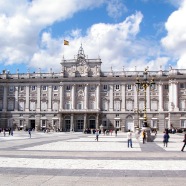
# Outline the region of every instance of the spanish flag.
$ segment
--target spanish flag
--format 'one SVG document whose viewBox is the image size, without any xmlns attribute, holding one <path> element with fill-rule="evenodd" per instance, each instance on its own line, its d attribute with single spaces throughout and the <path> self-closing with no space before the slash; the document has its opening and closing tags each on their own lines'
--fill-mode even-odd
<svg viewBox="0 0 186 186">
<path fill-rule="evenodd" d="M 69 41 L 65 40 L 64 41 L 64 45 L 69 45 Z"/>
</svg>

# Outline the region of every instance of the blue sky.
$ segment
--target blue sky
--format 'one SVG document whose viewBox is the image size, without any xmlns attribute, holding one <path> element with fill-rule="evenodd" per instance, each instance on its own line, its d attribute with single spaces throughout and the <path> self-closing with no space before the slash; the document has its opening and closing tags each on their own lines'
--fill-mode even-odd
<svg viewBox="0 0 186 186">
<path fill-rule="evenodd" d="M 85 0 L 25 0 L 0 0 L 0 58 L 1 72 L 5 69 L 10 71 L 10 73 L 15 73 L 18 68 L 20 73 L 24 73 L 28 71 L 33 72 L 49 72 L 50 68 L 55 72 L 60 72 L 60 63 L 63 55 L 65 59 L 72 59 L 76 55 L 82 42 L 85 54 L 90 58 L 96 58 L 100 57 L 102 61 L 102 71 L 109 71 L 111 68 L 117 71 L 124 67 L 127 70 L 142 70 L 148 66 L 150 70 L 159 70 L 160 68 L 168 70 L 170 65 L 174 68 L 186 68 L 186 36 L 185 32 L 186 28 L 186 23 L 184 19 L 186 16 L 186 0 Z M 63 39 L 69 40 L 70 46 L 63 46 Z"/>
</svg>

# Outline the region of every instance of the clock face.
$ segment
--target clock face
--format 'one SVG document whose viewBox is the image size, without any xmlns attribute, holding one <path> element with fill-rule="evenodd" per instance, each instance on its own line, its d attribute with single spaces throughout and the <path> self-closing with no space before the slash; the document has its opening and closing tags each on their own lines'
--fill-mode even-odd
<svg viewBox="0 0 186 186">
<path fill-rule="evenodd" d="M 80 56 L 78 59 L 79 64 L 82 65 L 86 64 L 86 62 L 85 58 Z"/>
</svg>

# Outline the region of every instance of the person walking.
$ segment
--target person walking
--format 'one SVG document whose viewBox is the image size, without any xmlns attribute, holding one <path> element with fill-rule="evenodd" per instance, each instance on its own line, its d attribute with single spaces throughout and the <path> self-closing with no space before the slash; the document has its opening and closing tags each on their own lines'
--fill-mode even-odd
<svg viewBox="0 0 186 186">
<path fill-rule="evenodd" d="M 13 129 L 11 129 L 11 134 L 13 137 Z"/>
<path fill-rule="evenodd" d="M 130 145 L 131 149 L 132 147 L 132 133 L 129 129 L 127 133 L 128 145 L 128 149 Z"/>
<path fill-rule="evenodd" d="M 3 131 L 4 137 L 6 136 L 6 132 L 4 127 Z"/>
<path fill-rule="evenodd" d="M 163 141 L 164 147 L 167 147 L 168 145 L 169 139 L 170 137 L 167 130 L 166 129 L 164 136 L 163 137 Z"/>
<path fill-rule="evenodd" d="M 142 133 L 143 145 L 146 141 L 146 131 L 144 129 Z"/>
<path fill-rule="evenodd" d="M 186 145 L 186 134 L 185 132 L 183 143 L 184 141 L 184 144 L 181 150 L 183 152 Z"/>
<path fill-rule="evenodd" d="M 96 130 L 95 135 L 96 135 L 96 139 L 94 139 L 98 141 L 99 137 L 99 132 L 100 131 Z"/>
<path fill-rule="evenodd" d="M 31 139 L 31 129 L 28 129 L 28 132 Z"/>
<path fill-rule="evenodd" d="M 117 129 L 115 129 L 115 136 L 117 136 Z"/>
</svg>

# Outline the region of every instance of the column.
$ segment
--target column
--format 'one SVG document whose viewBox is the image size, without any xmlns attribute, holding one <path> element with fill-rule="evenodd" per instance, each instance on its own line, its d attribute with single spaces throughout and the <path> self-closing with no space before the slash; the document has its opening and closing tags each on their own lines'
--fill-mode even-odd
<svg viewBox="0 0 186 186">
<path fill-rule="evenodd" d="M 15 86 L 15 111 L 18 111 L 18 86 Z"/>
<path fill-rule="evenodd" d="M 4 89 L 3 100 L 3 111 L 7 111 L 7 87 L 8 86 L 4 85 Z"/>
<path fill-rule="evenodd" d="M 63 104 L 64 106 L 63 100 L 64 102 L 64 94 L 63 96 L 64 89 L 63 91 L 64 86 L 62 85 L 60 85 L 60 111 L 63 110 Z"/>
<path fill-rule="evenodd" d="M 126 108 L 125 105 L 126 100 L 125 99 L 126 95 L 125 90 L 125 86 L 127 85 L 123 84 L 122 85 L 122 111 L 125 111 Z"/>
<path fill-rule="evenodd" d="M 73 132 L 74 132 L 74 114 L 71 114 L 71 120 L 70 131 Z"/>
<path fill-rule="evenodd" d="M 110 91 L 109 92 L 110 102 L 109 107 L 109 111 L 113 111 L 113 85 L 110 85 L 109 88 Z"/>
<path fill-rule="evenodd" d="M 159 92 L 158 90 L 159 96 L 159 111 L 163 111 L 163 83 L 160 82 L 159 85 Z"/>
<path fill-rule="evenodd" d="M 64 130 L 63 123 L 62 124 L 63 119 L 63 115 L 62 114 L 58 114 L 59 122 L 59 127 L 61 131 Z"/>
<path fill-rule="evenodd" d="M 147 100 L 147 105 L 146 106 L 148 107 L 146 108 L 148 113 L 150 110 L 150 87 L 148 86 L 146 90 L 146 97 L 147 95 L 146 102 Z"/>
<path fill-rule="evenodd" d="M 52 86 L 50 86 L 52 85 L 48 86 L 48 111 L 51 111 L 52 109 Z"/>
<path fill-rule="evenodd" d="M 99 129 L 99 114 L 97 114 L 96 117 L 96 129 Z"/>
<path fill-rule="evenodd" d="M 39 85 L 37 85 L 37 109 L 35 110 L 40 111 L 41 103 L 41 86 Z"/>
<path fill-rule="evenodd" d="M 173 111 L 173 89 L 172 80 L 169 80 L 169 111 Z"/>
<path fill-rule="evenodd" d="M 29 85 L 27 85 L 26 88 L 26 100 L 25 111 L 27 111 L 28 113 L 29 109 L 29 91 L 30 93 L 29 89 Z"/>
<path fill-rule="evenodd" d="M 100 84 L 98 84 L 97 87 L 97 97 L 96 95 L 97 99 L 97 109 L 100 110 Z"/>
<path fill-rule="evenodd" d="M 84 101 L 85 109 L 88 109 L 88 85 L 86 83 L 85 87 L 85 91 L 84 89 L 85 93 L 85 100 Z"/>
<path fill-rule="evenodd" d="M 75 109 L 75 85 L 72 85 L 71 99 L 72 101 L 72 109 Z"/>
<path fill-rule="evenodd" d="M 84 131 L 87 127 L 87 114 L 84 114 Z"/>
<path fill-rule="evenodd" d="M 174 84 L 173 91 L 175 94 L 173 98 L 174 98 L 174 111 L 179 111 L 178 100 L 178 82 L 174 81 Z"/>
<path fill-rule="evenodd" d="M 136 86 L 134 86 L 134 109 L 136 110 L 140 109 L 139 108 L 138 104 L 139 105 L 138 95 L 138 91 Z"/>
</svg>

